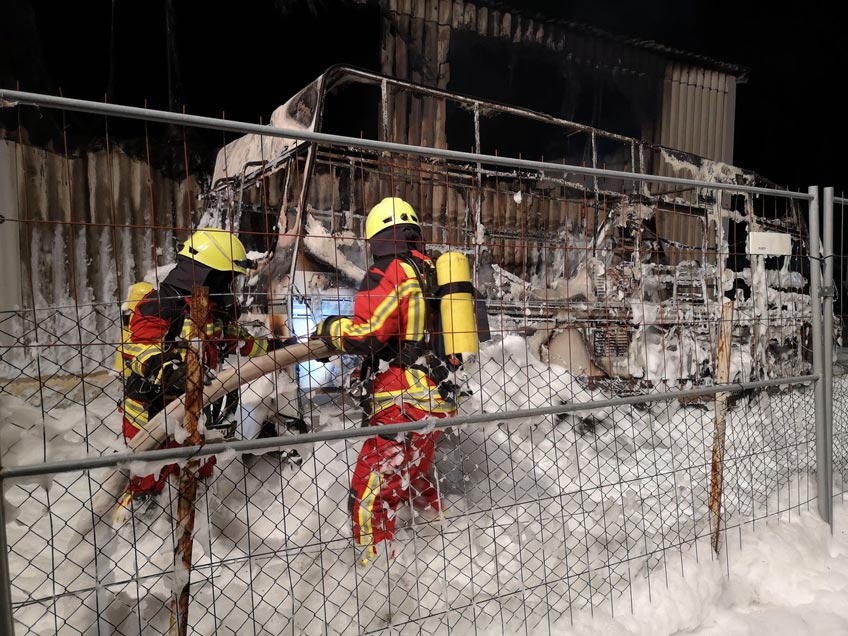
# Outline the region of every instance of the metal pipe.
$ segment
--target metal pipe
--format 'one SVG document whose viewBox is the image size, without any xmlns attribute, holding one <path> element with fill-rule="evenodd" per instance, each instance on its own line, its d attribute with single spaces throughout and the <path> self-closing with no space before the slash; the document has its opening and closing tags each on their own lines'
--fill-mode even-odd
<svg viewBox="0 0 848 636">
<path fill-rule="evenodd" d="M 406 432 L 460 427 L 472 424 L 494 424 L 509 420 L 599 409 L 627 405 L 671 400 L 677 398 L 688 398 L 725 392 L 737 392 L 752 389 L 813 382 L 819 379 L 820 375 L 813 374 L 793 377 L 706 387 L 694 389 L 608 399 L 589 402 L 572 403 L 508 412 L 484 413 L 446 418 L 429 418 L 414 422 L 328 431 L 290 436 L 208 444 L 198 447 L 183 447 L 133 453 L 118 453 L 97 457 L 89 457 L 0 469 L 0 479 L 11 479 L 38 475 L 53 474 L 118 466 L 127 462 L 176 460 L 224 453 L 245 452 L 261 449 L 278 448 L 320 442 L 369 437 L 382 434 L 393 435 Z"/>
<path fill-rule="evenodd" d="M 345 67 L 343 70 L 346 75 L 354 76 L 374 82 L 379 81 L 382 86 L 389 84 L 414 92 L 454 101 L 467 105 L 467 110 L 483 109 L 499 114 L 511 114 L 569 129 L 569 134 L 580 132 L 588 134 L 597 133 L 607 138 L 627 143 L 633 143 L 633 138 L 561 118 L 545 113 L 498 102 L 487 101 L 451 92 L 447 90 L 422 85 L 396 78 L 380 75 L 352 67 Z"/>
<path fill-rule="evenodd" d="M 821 291 L 819 195 L 817 186 L 810 186 L 808 191 L 813 197 L 809 205 L 810 281 L 810 290 L 812 311 L 811 322 L 813 358 L 813 373 L 819 377 L 815 384 L 816 461 L 817 507 L 819 514 L 824 521 L 831 523 L 827 494 L 828 490 L 826 468 L 827 462 L 825 441 L 827 432 L 825 420 L 824 365 L 823 335 Z"/>
<path fill-rule="evenodd" d="M 833 361 L 833 343 L 834 261 L 833 245 L 834 233 L 834 187 L 825 187 L 823 194 L 823 270 L 822 293 L 824 372 L 822 381 L 824 393 L 825 455 L 825 472 L 827 483 L 828 520 L 833 532 Z"/>
<path fill-rule="evenodd" d="M 295 139 L 312 142 L 424 156 L 471 163 L 484 163 L 558 174 L 567 173 L 631 180 L 636 177 L 641 181 L 682 185 L 726 191 L 742 192 L 800 200 L 811 200 L 810 194 L 726 183 L 709 184 L 702 181 L 603 169 L 513 158 L 364 139 L 300 130 L 294 130 L 185 114 L 52 96 L 26 92 L 0 89 L 0 103 L 9 102 L 89 113 L 234 132 Z"/>
<path fill-rule="evenodd" d="M 8 549 L 6 535 L 5 504 L 4 491 L 4 480 L 0 477 L 0 636 L 14 636 L 14 629 L 11 596 L 11 581 L 8 560 Z"/>
</svg>

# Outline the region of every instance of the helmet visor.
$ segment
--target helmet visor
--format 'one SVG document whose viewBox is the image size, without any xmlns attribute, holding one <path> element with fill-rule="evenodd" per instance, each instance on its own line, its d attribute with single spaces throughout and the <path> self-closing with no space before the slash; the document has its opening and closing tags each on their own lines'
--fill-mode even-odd
<svg viewBox="0 0 848 636">
<path fill-rule="evenodd" d="M 234 266 L 237 268 L 236 271 L 239 269 L 245 270 L 249 270 L 256 269 L 257 267 L 256 261 L 246 258 L 245 259 L 235 260 L 233 262 Z M 239 273 L 247 273 L 245 271 Z"/>
</svg>

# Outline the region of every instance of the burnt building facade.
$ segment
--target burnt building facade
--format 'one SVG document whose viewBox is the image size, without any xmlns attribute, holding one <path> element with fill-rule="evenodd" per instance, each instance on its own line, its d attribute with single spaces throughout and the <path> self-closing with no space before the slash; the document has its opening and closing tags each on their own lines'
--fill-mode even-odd
<svg viewBox="0 0 848 636">
<path fill-rule="evenodd" d="M 586 25 L 523 12 L 519 3 L 466 2 L 445 0 L 384 0 L 379 3 L 382 25 L 380 72 L 386 75 L 491 101 L 523 107 L 588 126 L 718 161 L 732 164 L 737 83 L 746 82 L 747 68 L 668 47 L 655 42 L 617 36 Z M 412 112 L 407 120 L 410 126 L 399 125 L 394 140 L 440 146 L 448 142 L 437 129 L 431 133 L 416 128 L 417 112 Z M 554 146 L 537 150 L 552 160 L 562 151 Z"/>
</svg>

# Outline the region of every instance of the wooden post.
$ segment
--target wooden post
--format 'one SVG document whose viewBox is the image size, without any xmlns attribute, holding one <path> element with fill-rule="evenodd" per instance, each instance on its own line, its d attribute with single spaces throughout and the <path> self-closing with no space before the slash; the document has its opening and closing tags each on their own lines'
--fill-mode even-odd
<svg viewBox="0 0 848 636">
<path fill-rule="evenodd" d="M 723 461 L 725 449 L 725 422 L 727 411 L 728 392 L 718 392 L 716 396 L 716 411 L 712 452 L 709 506 L 713 532 L 713 549 L 715 553 L 719 554 L 721 531 L 721 514 L 723 475 Z M 718 346 L 716 383 L 720 385 L 727 384 L 729 380 L 730 357 L 732 338 L 732 321 L 733 301 L 725 298 L 721 312 L 719 338 Z"/>
<path fill-rule="evenodd" d="M 174 582 L 169 635 L 174 636 L 185 636 L 187 632 L 189 595 L 197 482 L 198 460 L 190 459 L 180 473 L 176 534 L 177 540 L 174 563 Z M 187 380 L 185 398 L 185 428 L 188 434 L 186 445 L 199 445 L 202 441 L 197 429 L 203 401 L 203 387 L 202 352 L 208 303 L 208 287 L 194 286 L 190 317 L 190 342 L 186 352 Z"/>
</svg>

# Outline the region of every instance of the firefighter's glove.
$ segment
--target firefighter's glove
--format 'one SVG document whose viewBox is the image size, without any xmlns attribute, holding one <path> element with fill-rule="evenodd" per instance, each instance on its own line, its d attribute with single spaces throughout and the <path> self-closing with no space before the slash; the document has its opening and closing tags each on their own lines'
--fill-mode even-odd
<svg viewBox="0 0 848 636">
<path fill-rule="evenodd" d="M 335 352 L 338 350 L 334 344 L 331 335 L 331 330 L 334 323 L 342 318 L 342 316 L 328 316 L 319 322 L 314 332 L 310 335 L 310 340 L 321 340 L 327 347 Z M 329 362 L 329 358 L 318 358 L 317 361 L 324 363 Z"/>
<path fill-rule="evenodd" d="M 160 384 L 163 388 L 165 394 L 171 396 L 180 396 L 184 394 L 186 390 L 187 378 L 187 368 L 185 362 L 179 359 L 174 359 L 164 362 L 158 374 L 158 379 Z"/>
</svg>

